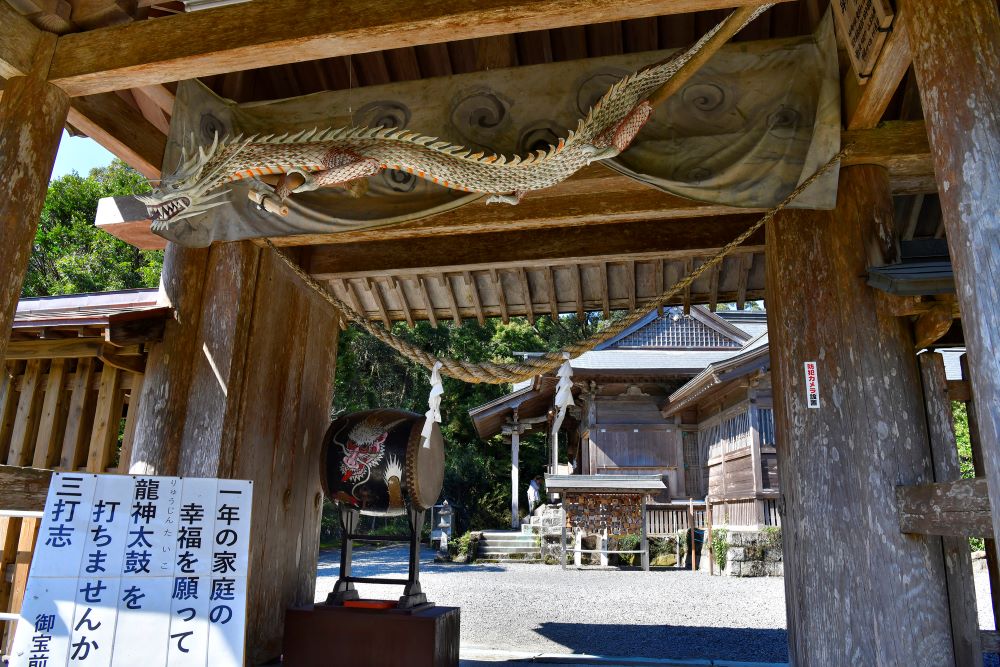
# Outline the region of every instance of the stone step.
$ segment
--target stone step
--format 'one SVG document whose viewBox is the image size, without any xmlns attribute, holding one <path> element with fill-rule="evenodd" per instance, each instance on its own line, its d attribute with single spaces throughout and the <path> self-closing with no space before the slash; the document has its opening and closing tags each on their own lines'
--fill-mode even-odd
<svg viewBox="0 0 1000 667">
<path fill-rule="evenodd" d="M 541 559 L 533 558 L 516 559 L 506 558 L 482 557 L 477 557 L 476 563 L 489 564 L 491 563 L 496 564 L 507 564 L 511 563 L 532 564 L 539 564 L 543 562 Z"/>
<path fill-rule="evenodd" d="M 507 531 L 485 531 L 481 534 L 483 539 L 501 539 L 518 538 L 524 534 L 520 531 L 511 530 Z"/>
<path fill-rule="evenodd" d="M 480 544 L 488 544 L 492 545 L 497 544 L 528 545 L 533 545 L 537 543 L 537 539 L 533 536 L 527 536 L 523 538 L 515 538 L 511 537 L 505 538 L 493 538 L 480 540 Z"/>
<path fill-rule="evenodd" d="M 537 547 L 486 547 L 480 546 L 478 553 L 481 554 L 499 554 L 522 553 L 528 554 L 532 553 L 536 554 L 540 554 L 540 549 Z"/>
</svg>

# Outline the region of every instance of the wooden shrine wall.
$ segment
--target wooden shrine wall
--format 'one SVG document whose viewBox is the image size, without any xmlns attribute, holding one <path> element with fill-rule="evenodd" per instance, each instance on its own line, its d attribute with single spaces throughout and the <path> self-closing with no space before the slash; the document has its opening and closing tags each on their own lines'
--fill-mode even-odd
<svg viewBox="0 0 1000 667">
<path fill-rule="evenodd" d="M 126 473 L 135 430 L 136 407 L 144 374 L 119 369 L 92 357 L 74 358 L 45 358 L 47 341 L 17 344 L 19 352 L 10 356 L 31 356 L 27 359 L 8 359 L 0 369 L 0 461 L 10 466 L 26 466 L 64 471 L 82 471 L 98 473 Z M 15 613 L 20 610 L 40 521 L 32 517 L 0 517 L 0 612 Z M 14 623 L 0 624 L 0 651 L 7 655 L 13 637 Z"/>
</svg>

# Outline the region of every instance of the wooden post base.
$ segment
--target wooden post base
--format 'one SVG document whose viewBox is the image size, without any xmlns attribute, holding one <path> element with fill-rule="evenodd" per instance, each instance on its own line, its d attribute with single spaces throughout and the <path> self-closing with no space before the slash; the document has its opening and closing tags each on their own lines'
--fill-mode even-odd
<svg viewBox="0 0 1000 667">
<path fill-rule="evenodd" d="M 408 613 L 391 610 L 357 609 L 326 605 L 288 609 L 286 613 L 282 664 L 287 667 L 326 667 L 330 665 L 350 665 L 354 667 L 458 667 L 460 627 L 460 609 L 456 607 L 433 607 Z"/>
</svg>

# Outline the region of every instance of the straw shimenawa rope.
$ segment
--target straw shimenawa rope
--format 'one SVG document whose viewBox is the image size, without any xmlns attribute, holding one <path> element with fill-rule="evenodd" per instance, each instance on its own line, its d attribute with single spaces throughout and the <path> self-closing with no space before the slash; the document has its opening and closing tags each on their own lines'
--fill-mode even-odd
<svg viewBox="0 0 1000 667">
<path fill-rule="evenodd" d="M 440 363 L 442 374 L 470 383 L 502 384 L 519 382 L 556 369 L 565 361 L 564 352 L 575 358 L 619 334 L 656 308 L 666 305 L 674 296 L 683 291 L 707 271 L 719 265 L 722 261 L 845 156 L 847 150 L 841 150 L 749 228 L 736 237 L 712 257 L 661 294 L 643 301 L 623 317 L 613 322 L 606 328 L 585 339 L 556 352 L 514 363 L 498 363 L 490 362 L 472 363 L 456 359 L 438 357 L 393 334 L 380 325 L 370 322 L 366 316 L 358 313 L 349 305 L 326 289 L 299 266 L 276 248 L 269 239 L 265 239 L 266 244 L 286 266 L 326 301 L 373 336 L 409 359 L 429 369 Z"/>
</svg>

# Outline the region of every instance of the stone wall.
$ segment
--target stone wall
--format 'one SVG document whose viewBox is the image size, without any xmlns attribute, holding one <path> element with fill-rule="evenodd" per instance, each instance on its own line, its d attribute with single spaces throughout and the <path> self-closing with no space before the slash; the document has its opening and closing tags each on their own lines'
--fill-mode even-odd
<svg viewBox="0 0 1000 667">
<path fill-rule="evenodd" d="M 568 529 L 580 528 L 586 534 L 597 534 L 606 528 L 609 535 L 639 534 L 642 528 L 642 494 L 634 494 L 565 493 L 563 503 L 566 515 L 566 525 Z"/>
<path fill-rule="evenodd" d="M 726 541 L 728 545 L 724 575 L 740 577 L 783 576 L 783 563 L 780 533 L 761 531 L 728 531 Z"/>
</svg>

